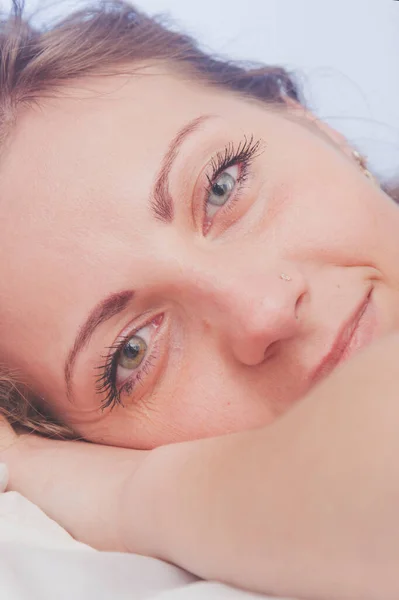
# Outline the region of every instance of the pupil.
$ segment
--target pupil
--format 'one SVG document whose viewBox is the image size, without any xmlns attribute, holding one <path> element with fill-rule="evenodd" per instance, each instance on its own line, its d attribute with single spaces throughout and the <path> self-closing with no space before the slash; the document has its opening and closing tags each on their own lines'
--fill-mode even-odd
<svg viewBox="0 0 399 600">
<path fill-rule="evenodd" d="M 222 196 L 226 193 L 227 189 L 227 185 L 225 184 L 220 185 L 222 184 L 215 183 L 213 186 L 212 190 L 214 194 L 218 196 Z"/>
<path fill-rule="evenodd" d="M 140 351 L 140 347 L 139 343 L 135 342 L 129 341 L 127 345 L 125 346 L 124 351 L 124 355 L 129 359 L 134 359 L 139 355 Z"/>
</svg>

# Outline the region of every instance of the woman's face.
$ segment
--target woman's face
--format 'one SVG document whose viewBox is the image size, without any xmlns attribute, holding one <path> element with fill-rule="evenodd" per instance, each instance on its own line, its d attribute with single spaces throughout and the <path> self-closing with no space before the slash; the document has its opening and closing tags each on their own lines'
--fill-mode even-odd
<svg viewBox="0 0 399 600">
<path fill-rule="evenodd" d="M 171 442 L 215 435 L 264 425 L 274 420 L 342 360 L 367 343 L 399 326 L 399 208 L 361 171 L 342 137 L 293 104 L 281 111 L 190 80 L 153 66 L 129 79 L 124 76 L 77 81 L 55 99 L 48 99 L 21 115 L 0 166 L 1 210 L 1 242 L 0 335 L 1 359 L 22 372 L 34 391 L 63 419 L 89 440 L 144 449 Z"/>
</svg>

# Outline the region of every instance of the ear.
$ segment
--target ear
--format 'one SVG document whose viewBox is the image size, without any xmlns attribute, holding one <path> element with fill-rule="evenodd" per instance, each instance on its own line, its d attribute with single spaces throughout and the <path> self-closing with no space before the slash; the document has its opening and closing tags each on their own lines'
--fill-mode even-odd
<svg viewBox="0 0 399 600">
<path fill-rule="evenodd" d="M 340 150 L 352 160 L 353 160 L 353 149 L 343 134 L 342 134 L 317 117 L 311 112 L 298 102 L 286 96 L 284 99 L 287 106 L 288 116 L 291 115 L 296 121 L 312 130 L 312 132 L 326 140 L 336 148 Z"/>
</svg>

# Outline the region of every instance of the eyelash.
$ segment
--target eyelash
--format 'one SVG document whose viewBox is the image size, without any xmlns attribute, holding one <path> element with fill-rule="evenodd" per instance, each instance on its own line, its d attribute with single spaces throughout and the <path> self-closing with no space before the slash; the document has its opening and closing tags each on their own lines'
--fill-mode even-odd
<svg viewBox="0 0 399 600">
<path fill-rule="evenodd" d="M 112 409 L 117 405 L 123 405 L 122 394 L 131 394 L 137 384 L 142 382 L 143 376 L 147 375 L 152 368 L 154 362 L 158 359 L 159 351 L 158 342 L 154 343 L 148 355 L 134 373 L 118 389 L 116 383 L 116 376 L 119 354 L 130 339 L 141 329 L 147 325 L 142 325 L 138 330 L 129 332 L 115 344 L 107 348 L 108 352 L 105 357 L 105 362 L 96 369 L 101 373 L 96 382 L 96 392 L 105 398 L 101 405 L 101 410 Z M 239 199 L 239 192 L 248 176 L 251 163 L 258 154 L 261 146 L 261 140 L 254 140 L 253 134 L 249 139 L 245 136 L 236 148 L 233 142 L 228 144 L 222 152 L 218 152 L 211 160 L 210 165 L 212 172 L 211 176 L 206 175 L 208 182 L 203 203 L 203 211 L 205 215 L 208 198 L 217 179 L 225 170 L 232 166 L 240 165 L 240 170 L 237 180 L 238 189 L 231 200 L 226 203 L 230 206 Z"/>
<path fill-rule="evenodd" d="M 143 325 L 138 330 L 128 333 L 120 340 L 115 344 L 107 348 L 109 354 L 105 357 L 105 362 L 96 368 L 100 372 L 100 376 L 96 379 L 96 392 L 101 395 L 105 395 L 105 399 L 101 404 L 102 411 L 108 408 L 111 410 L 117 405 L 124 406 L 121 397 L 123 393 L 131 394 L 137 384 L 142 383 L 143 375 L 147 375 L 149 371 L 158 357 L 159 351 L 157 342 L 154 343 L 152 348 L 148 355 L 144 358 L 143 362 L 131 376 L 130 375 L 118 390 L 116 384 L 116 372 L 118 365 L 117 363 L 120 353 L 129 340 L 139 331 L 147 325 Z"/>
<path fill-rule="evenodd" d="M 229 143 L 222 152 L 218 152 L 211 160 L 210 165 L 212 172 L 211 176 L 206 176 L 208 183 L 203 201 L 203 213 L 206 214 L 206 206 L 208 201 L 209 195 L 212 191 L 212 187 L 216 182 L 219 176 L 227 169 L 232 166 L 240 165 L 240 171 L 237 180 L 238 190 L 235 191 L 233 198 L 228 200 L 226 205 L 231 209 L 233 204 L 238 200 L 244 183 L 247 179 L 253 159 L 259 155 L 259 151 L 261 147 L 261 140 L 254 140 L 253 133 L 249 139 L 245 136 L 236 149 L 233 142 Z"/>
</svg>

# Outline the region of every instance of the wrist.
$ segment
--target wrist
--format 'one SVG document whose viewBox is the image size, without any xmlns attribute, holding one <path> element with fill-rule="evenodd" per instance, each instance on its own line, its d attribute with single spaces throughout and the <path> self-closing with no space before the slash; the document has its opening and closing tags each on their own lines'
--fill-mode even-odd
<svg viewBox="0 0 399 600">
<path fill-rule="evenodd" d="M 10 477 L 8 489 L 19 493 L 38 506 L 51 518 L 61 525 L 76 539 L 101 550 L 124 550 L 119 535 L 119 507 L 125 483 L 129 478 L 145 453 L 82 442 L 52 440 L 47 438 L 30 434 L 15 437 L 14 441 L 5 448 L 1 457 L 8 468 Z"/>
<path fill-rule="evenodd" d="M 22 434 L 14 434 L 13 438 L 7 446 L 3 448 L 0 455 L 0 459 L 6 464 L 9 474 L 9 478 L 7 491 L 15 491 L 20 493 L 30 499 L 35 485 L 36 477 L 42 491 L 47 484 L 47 470 L 43 468 L 38 468 L 38 463 L 42 462 L 41 458 L 43 450 L 55 442 L 30 433 L 24 433 Z"/>
</svg>

